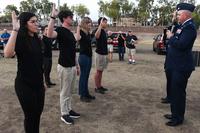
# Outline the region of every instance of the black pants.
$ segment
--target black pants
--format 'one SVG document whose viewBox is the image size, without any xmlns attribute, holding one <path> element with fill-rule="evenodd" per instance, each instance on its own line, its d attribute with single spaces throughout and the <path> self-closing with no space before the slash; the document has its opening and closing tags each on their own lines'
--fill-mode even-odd
<svg viewBox="0 0 200 133">
<path fill-rule="evenodd" d="M 184 119 L 185 110 L 186 98 L 186 89 L 188 80 L 192 72 L 191 71 L 187 72 L 176 71 L 172 71 L 171 88 L 170 86 L 171 91 L 170 95 L 171 105 L 171 110 L 173 119 L 174 119 L 178 121 L 183 121 Z"/>
<path fill-rule="evenodd" d="M 49 84 L 51 82 L 50 77 L 51 70 L 52 66 L 52 58 L 50 58 L 44 57 L 43 60 L 43 64 L 44 72 L 45 80 L 46 84 Z"/>
<path fill-rule="evenodd" d="M 169 70 L 165 70 L 166 80 L 167 80 L 166 85 L 166 90 L 167 94 L 166 98 L 170 101 L 170 88 L 171 80 L 172 72 Z"/>
<path fill-rule="evenodd" d="M 39 88 L 34 88 L 31 86 L 26 84 L 21 80 L 16 78 L 15 83 L 15 90 L 20 103 L 23 111 L 24 113 L 25 118 L 24 123 L 25 132 L 28 133 L 39 133 L 40 117 L 43 110 L 44 102 L 44 100 L 45 92 L 43 87 Z"/>
</svg>

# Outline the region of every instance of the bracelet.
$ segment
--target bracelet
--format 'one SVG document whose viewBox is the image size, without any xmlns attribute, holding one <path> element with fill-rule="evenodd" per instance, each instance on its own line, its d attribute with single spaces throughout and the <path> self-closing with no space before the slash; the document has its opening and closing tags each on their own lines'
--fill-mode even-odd
<svg viewBox="0 0 200 133">
<path fill-rule="evenodd" d="M 17 29 L 13 29 L 13 31 L 18 32 L 18 30 Z"/>
<path fill-rule="evenodd" d="M 55 20 L 56 18 L 52 16 L 49 17 Z"/>
</svg>

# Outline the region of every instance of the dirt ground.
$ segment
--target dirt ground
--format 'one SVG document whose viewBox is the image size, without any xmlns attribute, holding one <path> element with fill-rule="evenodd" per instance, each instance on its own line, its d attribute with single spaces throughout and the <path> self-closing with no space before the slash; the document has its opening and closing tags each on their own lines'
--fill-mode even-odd
<svg viewBox="0 0 200 133">
<path fill-rule="evenodd" d="M 77 92 L 78 84 L 74 91 L 73 100 L 73 109 L 81 114 L 81 118 L 75 120 L 75 125 L 65 125 L 60 119 L 59 92 L 59 84 L 56 70 L 58 54 L 58 50 L 53 52 L 53 66 L 51 76 L 53 81 L 58 84 L 54 87 L 47 89 L 46 94 L 44 110 L 42 115 L 40 129 L 40 133 L 200 133 L 200 81 L 199 83 L 200 75 L 200 68 L 198 67 L 192 74 L 189 80 L 187 90 L 187 107 L 185 117 L 185 121 L 183 125 L 176 127 L 169 127 L 165 126 L 166 120 L 163 115 L 170 112 L 169 105 L 161 104 L 159 99 L 164 96 L 166 91 L 165 88 L 166 81 L 163 66 L 165 55 L 158 55 L 152 52 L 152 35 L 144 34 L 139 34 L 141 40 L 137 46 L 137 64 L 133 65 L 127 65 L 127 56 L 125 56 L 126 61 L 122 62 L 118 62 L 118 56 L 115 52 L 113 62 L 109 64 L 108 69 L 104 71 L 103 80 L 103 85 L 110 89 L 105 95 L 94 93 L 94 71 L 95 73 L 94 62 L 91 72 L 89 83 L 89 87 L 91 94 L 96 96 L 96 100 L 90 103 L 86 103 L 80 102 Z M 0 57 L 0 133 L 23 133 L 23 114 L 13 87 L 16 74 L 16 59 L 5 59 Z"/>
</svg>

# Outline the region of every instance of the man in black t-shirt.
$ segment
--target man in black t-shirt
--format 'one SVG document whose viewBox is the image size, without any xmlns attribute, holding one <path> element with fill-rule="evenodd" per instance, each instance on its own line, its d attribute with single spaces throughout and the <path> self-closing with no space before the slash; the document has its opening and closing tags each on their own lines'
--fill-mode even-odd
<svg viewBox="0 0 200 133">
<path fill-rule="evenodd" d="M 119 61 L 124 61 L 125 45 L 124 42 L 125 44 L 125 38 L 120 30 L 117 38 L 118 42 L 118 51 L 119 57 Z"/>
<path fill-rule="evenodd" d="M 128 31 L 128 36 L 126 38 L 126 42 L 127 52 L 129 60 L 128 64 L 129 63 L 130 64 L 134 64 L 135 62 L 135 58 L 136 48 L 135 44 L 137 43 L 138 38 L 134 35 L 133 35 L 132 31 Z"/>
<path fill-rule="evenodd" d="M 97 41 L 96 52 L 96 67 L 97 71 L 96 69 L 95 79 L 95 83 L 96 87 L 95 90 L 98 94 L 99 93 L 103 94 L 108 90 L 101 85 L 103 70 L 107 67 L 108 63 L 107 54 L 108 56 L 107 41 L 107 36 L 105 30 L 105 29 L 107 26 L 107 19 L 103 17 L 104 18 L 100 17 L 98 21 L 99 26 L 95 31 L 95 36 Z"/>
<path fill-rule="evenodd" d="M 72 91 L 75 87 L 76 73 L 78 74 L 79 72 L 79 68 L 76 62 L 76 54 L 75 47 L 76 41 L 74 36 L 70 29 L 73 21 L 73 13 L 69 10 L 64 10 L 59 12 L 59 15 L 57 9 L 55 9 L 55 3 L 53 6 L 52 13 L 50 19 L 50 21 L 48 27 L 48 37 L 53 38 L 57 38 L 57 40 L 59 44 L 59 48 L 60 52 L 59 56 L 57 69 L 58 71 L 58 78 L 59 76 L 61 86 L 60 91 L 60 96 L 61 116 L 62 114 L 61 119 L 64 123 L 69 124 L 73 124 L 74 122 L 75 121 L 71 118 L 79 118 L 80 116 L 81 115 L 73 111 L 71 105 L 72 95 Z M 57 27 L 55 31 L 54 30 L 55 17 L 57 16 L 57 14 L 62 24 L 62 26 L 61 27 Z"/>
<path fill-rule="evenodd" d="M 44 50 L 43 57 L 44 55 L 43 61 L 43 65 L 45 80 L 46 84 L 48 88 L 52 86 L 50 85 L 56 85 L 56 84 L 51 82 L 50 77 L 51 70 L 52 66 L 52 39 L 47 37 L 47 29 L 48 31 L 47 25 L 43 27 L 43 34 L 42 39 L 44 46 Z"/>
</svg>

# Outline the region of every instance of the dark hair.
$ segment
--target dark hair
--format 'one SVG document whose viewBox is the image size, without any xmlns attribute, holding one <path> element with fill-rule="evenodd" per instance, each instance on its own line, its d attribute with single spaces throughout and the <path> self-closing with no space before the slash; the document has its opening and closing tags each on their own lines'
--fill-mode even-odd
<svg viewBox="0 0 200 133">
<path fill-rule="evenodd" d="M 73 15 L 72 11 L 68 10 L 63 10 L 59 12 L 58 17 L 60 20 L 62 24 L 64 20 L 63 19 L 68 17 L 69 16 L 73 17 Z"/>
<path fill-rule="evenodd" d="M 36 17 L 36 15 L 30 12 L 22 12 L 19 16 L 18 18 L 20 23 L 20 28 L 18 32 L 18 36 L 17 36 L 20 40 L 24 40 L 22 41 L 26 43 L 25 44 L 28 48 L 28 49 L 32 48 L 30 46 L 30 36 L 28 32 L 27 23 L 30 19 L 30 18 L 35 17 Z M 36 34 L 38 33 L 34 33 L 34 37 L 39 39 L 38 35 Z M 38 43 L 40 43 L 39 41 Z"/>
<path fill-rule="evenodd" d="M 47 26 L 48 28 L 48 25 L 44 25 L 46 26 L 42 26 L 41 29 L 43 32 Z"/>
<path fill-rule="evenodd" d="M 107 19 L 105 17 L 100 17 L 98 20 L 98 25 L 100 25 L 102 18 L 103 18 L 103 21 L 107 21 Z"/>
</svg>

